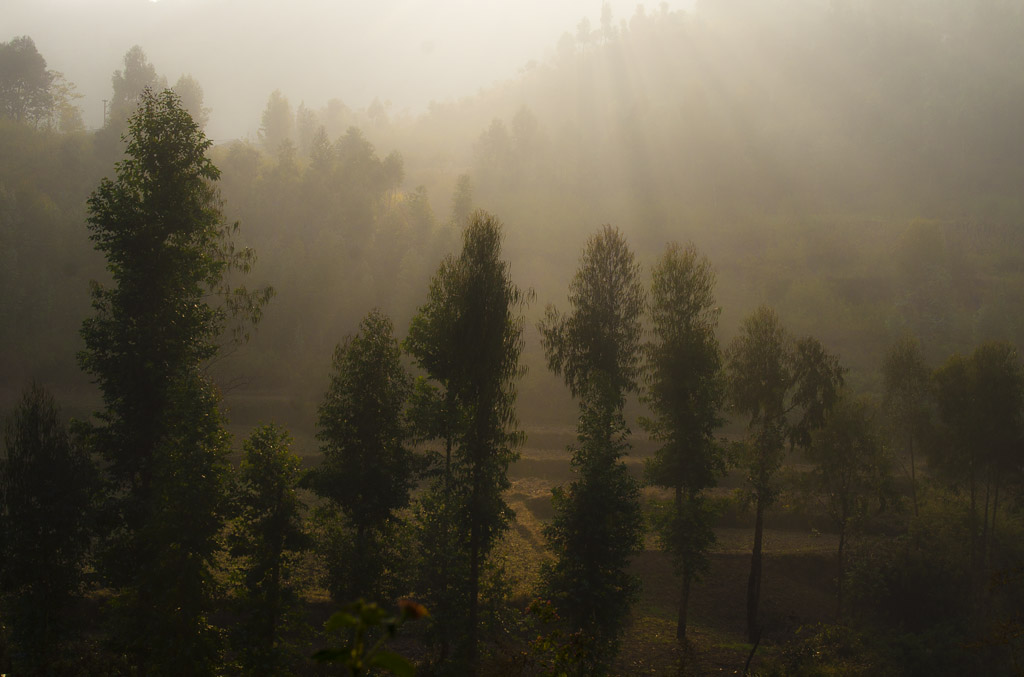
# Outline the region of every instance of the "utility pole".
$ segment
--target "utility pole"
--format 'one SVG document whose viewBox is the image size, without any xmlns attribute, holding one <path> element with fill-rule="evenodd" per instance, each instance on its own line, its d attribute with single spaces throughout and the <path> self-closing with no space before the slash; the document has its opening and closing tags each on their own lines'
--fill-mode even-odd
<svg viewBox="0 0 1024 677">
<path fill-rule="evenodd" d="M 107 104 L 108 100 L 104 99 L 103 102 L 103 126 L 105 127 L 107 123 Z"/>
</svg>

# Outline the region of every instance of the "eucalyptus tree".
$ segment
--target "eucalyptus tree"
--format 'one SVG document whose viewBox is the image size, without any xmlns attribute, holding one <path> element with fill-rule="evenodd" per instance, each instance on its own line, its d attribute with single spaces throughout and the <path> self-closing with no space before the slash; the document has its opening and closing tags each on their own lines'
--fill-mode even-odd
<svg viewBox="0 0 1024 677">
<path fill-rule="evenodd" d="M 247 272 L 255 258 L 249 249 L 236 249 L 231 240 L 238 227 L 225 222 L 215 184 L 220 172 L 205 155 L 211 144 L 172 92 L 144 91 L 138 110 L 128 121 L 127 156 L 116 165 L 116 179 L 104 179 L 88 201 L 90 239 L 105 256 L 113 286 L 93 285 L 93 316 L 84 321 L 81 332 L 85 345 L 78 361 L 101 389 L 104 407 L 84 433 L 91 449 L 102 457 L 106 484 L 100 570 L 118 598 L 114 640 L 137 669 L 152 674 L 212 674 L 218 658 L 219 639 L 208 618 L 214 599 L 213 562 L 225 517 L 229 438 L 220 409 L 220 395 L 203 366 L 219 354 L 224 333 L 243 341 L 249 325 L 258 321 L 272 289 L 250 291 L 233 285 L 233 274 Z"/>
<path fill-rule="evenodd" d="M 841 617 L 843 610 L 843 586 L 845 574 L 845 551 L 851 531 L 860 527 L 873 509 L 882 509 L 888 503 L 890 471 L 890 459 L 878 431 L 875 406 L 868 400 L 844 394 L 836 403 L 823 426 L 812 434 L 812 441 L 805 451 L 806 457 L 813 466 L 811 473 L 815 488 L 821 496 L 825 511 L 838 531 L 837 617 Z"/>
<path fill-rule="evenodd" d="M 331 592 L 336 601 L 350 601 L 360 596 L 374 598 L 380 591 L 379 579 L 385 563 L 382 559 L 387 535 L 394 525 L 398 511 L 408 506 L 416 475 L 404 411 L 410 390 L 410 379 L 400 361 L 400 346 L 394 335 L 392 321 L 380 311 L 374 309 L 361 321 L 358 333 L 336 347 L 330 384 L 319 410 L 317 433 L 323 455 L 323 462 L 309 474 L 308 485 L 319 495 L 328 499 L 343 512 L 354 532 L 354 544 L 347 557 L 331 559 Z"/>
<path fill-rule="evenodd" d="M 439 408 L 446 451 L 441 480 L 433 489 L 443 537 L 450 543 L 457 562 L 445 574 L 465 573 L 464 579 L 440 581 L 441 607 L 449 617 L 438 622 L 452 624 L 459 612 L 465 613 L 465 635 L 457 658 L 467 672 L 475 672 L 478 666 L 479 587 L 482 563 L 513 516 L 501 493 L 510 486 L 507 476 L 508 465 L 517 457 L 523 434 L 515 430 L 515 380 L 523 373 L 518 361 L 523 346 L 521 310 L 530 296 L 512 282 L 508 263 L 500 259 L 503 236 L 499 220 L 479 210 L 472 215 L 463 236 L 463 249 L 458 257 L 447 257 L 431 282 L 429 299 L 413 320 L 406 345 L 413 357 L 444 392 L 439 394 L 445 403 Z"/>
<path fill-rule="evenodd" d="M 755 509 L 755 529 L 747 596 L 747 626 L 749 641 L 756 642 L 760 635 L 757 616 L 760 597 L 764 519 L 765 510 L 778 498 L 778 487 L 775 478 L 783 462 L 787 446 L 805 448 L 810 444 L 812 431 L 822 426 L 829 411 L 838 399 L 845 371 L 839 364 L 838 358 L 828 353 L 816 338 L 808 337 L 795 340 L 782 326 L 774 310 L 763 305 L 743 322 L 739 334 L 730 344 L 726 352 L 727 392 L 729 402 L 736 413 L 747 419 L 748 482 Z"/>
<path fill-rule="evenodd" d="M 885 358 L 882 367 L 885 391 L 884 404 L 892 435 L 909 458 L 912 504 L 915 517 L 918 513 L 916 466 L 916 450 L 920 447 L 930 422 L 934 395 L 930 369 L 924 360 L 918 340 L 906 336 L 891 347 Z"/>
<path fill-rule="evenodd" d="M 667 512 L 659 516 L 657 523 L 661 547 L 671 558 L 681 581 L 676 637 L 682 643 L 686 636 L 688 602 L 691 585 L 708 567 L 707 550 L 714 541 L 710 515 L 702 496 L 702 491 L 715 485 L 725 468 L 724 452 L 715 439 L 715 432 L 722 422 L 720 412 L 725 394 L 721 353 L 716 333 L 720 311 L 714 300 L 715 275 L 708 258 L 700 256 L 692 244 L 684 248 L 671 243 L 653 271 L 650 304 L 652 340 L 644 346 L 646 360 L 644 401 L 650 408 L 652 416 L 641 418 L 641 423 L 653 439 L 662 444 L 645 467 L 648 483 L 674 490 L 674 500 Z"/>
<path fill-rule="evenodd" d="M 545 571 L 544 589 L 575 628 L 582 632 L 588 646 L 581 660 L 586 668 L 597 673 L 605 669 L 616 651 L 626 616 L 639 591 L 639 582 L 625 570 L 631 557 L 642 549 L 643 524 L 638 483 L 629 474 L 621 458 L 628 452 L 628 429 L 622 414 L 626 394 L 637 389 L 640 366 L 641 316 L 646 302 L 638 264 L 620 232 L 606 225 L 588 241 L 569 289 L 571 313 L 563 316 L 551 305 L 538 326 L 550 369 L 563 377 L 572 394 L 581 400 L 576 445 L 570 448 L 577 480 L 553 493 L 556 514 L 546 534 L 556 560 Z"/>
<path fill-rule="evenodd" d="M 944 444 L 937 445 L 932 453 L 930 466 L 936 474 L 958 488 L 966 490 L 969 496 L 970 550 L 972 568 L 979 579 L 987 565 L 990 537 L 995 527 L 1002 493 L 1013 484 L 1021 481 L 1022 457 L 1021 449 L 1024 438 L 1024 373 L 1016 349 L 1008 343 L 991 342 L 979 345 L 970 356 L 952 355 L 934 374 L 939 421 L 944 431 Z"/>
<path fill-rule="evenodd" d="M 641 321 L 646 297 L 640 277 L 640 267 L 619 229 L 606 225 L 588 240 L 577 271 L 569 286 L 569 302 L 572 307 L 571 315 L 563 315 L 552 305 L 547 306 L 543 320 L 538 325 L 549 368 L 556 374 L 562 376 L 574 397 L 583 397 L 594 372 L 602 372 L 608 386 L 620 397 L 637 389 L 641 363 L 640 348 L 642 332 Z"/>
</svg>

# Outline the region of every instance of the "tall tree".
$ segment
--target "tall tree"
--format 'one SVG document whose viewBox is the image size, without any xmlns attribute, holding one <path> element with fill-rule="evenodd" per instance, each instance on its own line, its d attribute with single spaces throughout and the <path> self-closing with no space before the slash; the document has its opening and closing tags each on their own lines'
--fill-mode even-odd
<svg viewBox="0 0 1024 677">
<path fill-rule="evenodd" d="M 911 483 L 911 493 L 914 515 L 918 516 L 918 510 L 915 451 L 921 444 L 930 421 L 933 393 L 931 371 L 925 362 L 918 341 L 911 337 L 905 337 L 891 347 L 882 365 L 885 393 L 884 402 L 891 433 L 908 457 Z"/>
<path fill-rule="evenodd" d="M 158 75 L 155 68 L 139 45 L 134 45 L 123 56 L 123 69 L 116 70 L 112 77 L 113 94 L 108 109 L 107 126 L 120 133 L 128 119 L 141 103 L 147 90 L 160 90 L 166 87 L 166 78 Z"/>
<path fill-rule="evenodd" d="M 736 412 L 747 419 L 748 480 L 755 508 L 755 529 L 747 596 L 747 626 L 749 640 L 756 643 L 761 633 L 757 617 L 760 598 L 764 518 L 765 510 L 777 499 L 778 489 L 775 477 L 783 462 L 786 446 L 806 448 L 810 441 L 811 432 L 824 424 L 827 413 L 838 399 L 844 372 L 836 357 L 828 354 L 817 340 L 809 336 L 795 341 L 782 326 L 773 309 L 763 306 L 743 322 L 739 335 L 732 341 L 726 353 L 728 399 Z"/>
<path fill-rule="evenodd" d="M 246 675 L 285 675 L 289 662 L 294 658 L 283 635 L 294 624 L 294 617 L 300 603 L 291 574 L 296 553 L 307 547 L 308 538 L 303 528 L 304 505 L 298 495 L 297 487 L 301 473 L 301 459 L 291 451 L 291 437 L 282 427 L 272 424 L 258 427 L 243 445 L 244 456 L 240 466 L 238 498 L 240 511 L 237 530 L 234 534 L 232 554 L 244 558 L 239 602 L 245 619 L 239 626 L 238 650 Z"/>
<path fill-rule="evenodd" d="M 220 174 L 205 154 L 211 145 L 172 92 L 144 92 L 138 111 L 128 120 L 127 157 L 116 166 L 116 180 L 104 179 L 88 201 L 90 238 L 106 257 L 113 287 L 93 286 L 94 316 L 83 322 L 80 363 L 100 387 L 105 405 L 87 435 L 93 450 L 103 457 L 107 483 L 102 572 L 120 599 L 115 639 L 139 669 L 151 673 L 212 673 L 217 657 L 217 638 L 207 619 L 213 600 L 212 565 L 224 516 L 229 440 L 219 408 L 220 395 L 202 367 L 218 353 L 221 336 L 228 328 L 241 340 L 248 324 L 257 322 L 273 290 L 250 291 L 232 286 L 232 273 L 247 272 L 254 259 L 252 251 L 235 249 L 230 238 L 238 226 L 225 223 L 214 183 Z"/>
<path fill-rule="evenodd" d="M 13 644 L 11 669 L 18 674 L 54 674 L 61 671 L 59 664 L 69 658 L 65 653 L 65 643 L 72 629 L 67 619 L 70 604 L 80 591 L 82 572 L 89 544 L 88 517 L 94 470 L 85 452 L 70 440 L 52 396 L 40 386 L 33 384 L 25 392 L 18 406 L 6 420 L 3 437 L 3 454 L 0 458 L 0 583 L 0 602 Z"/>
<path fill-rule="evenodd" d="M 270 96 L 261 118 L 261 124 L 259 135 L 264 147 L 269 153 L 276 154 L 283 143 L 292 139 L 294 130 L 294 116 L 288 99 L 279 90 L 275 90 Z"/>
<path fill-rule="evenodd" d="M 945 444 L 935 446 L 930 463 L 940 477 L 969 492 L 970 551 L 972 569 L 980 581 L 987 565 L 989 538 L 995 525 L 999 507 L 1000 492 L 1015 481 L 1020 481 L 1021 463 L 1021 447 L 1024 433 L 1024 373 L 1015 348 L 1008 343 L 992 342 L 979 345 L 970 356 L 953 355 L 934 374 L 939 420 L 945 431 Z"/>
<path fill-rule="evenodd" d="M 699 256 L 693 244 L 685 248 L 671 243 L 653 272 L 650 306 L 653 340 L 646 345 L 646 393 L 643 399 L 653 412 L 651 418 L 641 418 L 641 423 L 651 436 L 662 445 L 648 462 L 645 470 L 649 483 L 674 490 L 674 504 L 659 520 L 659 537 L 662 547 L 670 556 L 682 581 L 677 624 L 677 640 L 685 642 L 688 601 L 692 582 L 708 569 L 707 550 L 714 541 L 709 512 L 700 493 L 715 484 L 725 468 L 724 454 L 713 435 L 722 422 L 720 412 L 724 397 L 721 354 L 716 334 L 720 309 L 715 306 L 714 294 L 715 275 L 708 258 Z"/>
<path fill-rule="evenodd" d="M 204 106 L 204 92 L 198 81 L 191 74 L 183 74 L 177 81 L 172 89 L 180 98 L 182 107 L 186 110 L 201 129 L 205 128 L 209 119 L 210 109 Z"/>
<path fill-rule="evenodd" d="M 0 116 L 32 124 L 38 124 L 51 116 L 54 104 L 51 88 L 56 75 L 47 69 L 46 61 L 38 51 L 32 38 L 25 35 L 0 44 Z"/>
<path fill-rule="evenodd" d="M 843 586 L 845 574 L 845 549 L 852 530 L 861 527 L 873 507 L 884 508 L 887 501 L 890 460 L 878 434 L 875 419 L 875 407 L 866 399 L 854 399 L 845 394 L 832 409 L 823 427 L 812 434 L 812 442 L 806 449 L 806 457 L 814 466 L 811 474 L 815 488 L 820 494 L 826 512 L 838 530 L 837 617 L 841 618 L 843 611 Z"/>
<path fill-rule="evenodd" d="M 519 356 L 523 346 L 521 309 L 529 297 L 512 282 L 508 263 L 500 259 L 502 234 L 500 221 L 483 211 L 474 213 L 463 235 L 463 248 L 459 257 L 446 259 L 431 284 L 430 299 L 413 320 L 407 346 L 422 367 L 445 388 L 444 426 L 449 440 L 455 443 L 455 453 L 447 457 L 441 485 L 437 488 L 442 494 L 442 516 L 455 518 L 454 541 L 465 554 L 468 579 L 464 581 L 467 602 L 464 656 L 467 671 L 477 671 L 480 579 L 481 568 L 497 537 L 506 530 L 513 514 L 501 495 L 509 486 L 507 470 L 523 437 L 515 429 L 515 381 L 520 376 Z"/>
<path fill-rule="evenodd" d="M 636 391 L 640 362 L 641 314 L 644 308 L 644 291 L 639 276 L 639 267 L 620 232 L 607 225 L 589 239 L 568 293 L 573 312 L 563 317 L 550 305 L 538 326 L 550 369 L 563 377 L 572 394 L 580 399 L 581 413 L 577 428 L 578 445 L 572 449 L 577 480 L 554 493 L 556 513 L 547 535 L 556 559 L 545 575 L 545 590 L 566 614 L 571 624 L 583 633 L 589 646 L 583 663 L 593 671 L 603 671 L 615 653 L 627 613 L 638 592 L 638 582 L 625 571 L 628 561 L 642 546 L 643 524 L 637 483 L 629 474 L 622 460 L 629 448 L 626 438 L 628 431 L 622 413 L 627 392 Z"/>
<path fill-rule="evenodd" d="M 589 239 L 581 259 L 579 268 L 570 285 L 569 300 L 573 310 L 571 315 L 562 316 L 552 304 L 546 308 L 544 319 L 538 325 L 549 367 L 555 374 L 562 375 L 573 396 L 583 396 L 594 372 L 604 373 L 609 387 L 620 396 L 636 390 L 640 364 L 641 317 L 645 301 L 644 289 L 639 277 L 640 267 L 619 230 L 607 225 Z"/>
<path fill-rule="evenodd" d="M 311 488 L 341 509 L 355 533 L 355 542 L 347 561 L 332 562 L 332 594 L 337 601 L 349 601 L 358 597 L 376 598 L 380 593 L 379 579 L 383 566 L 384 540 L 396 517 L 396 512 L 408 506 L 415 475 L 414 460 L 408 442 L 409 433 L 404 418 L 410 387 L 409 378 L 400 361 L 400 349 L 389 318 L 375 309 L 361 321 L 358 334 L 336 347 L 330 385 L 319 411 L 317 435 L 324 457 L 320 466 L 312 471 L 308 481 Z"/>
<path fill-rule="evenodd" d="M 630 447 L 627 441 L 629 432 L 622 414 L 622 403 L 604 375 L 598 372 L 594 374 L 586 396 L 581 401 L 576 445 L 571 447 L 571 463 L 578 477 L 566 487 L 557 487 L 552 491 L 553 518 L 543 531 L 555 558 L 543 571 L 543 590 L 570 625 L 581 634 L 576 659 L 580 674 L 604 674 L 616 654 L 629 612 L 639 595 L 640 580 L 628 571 L 629 562 L 643 547 L 644 522 L 639 500 L 639 483 L 631 476 L 622 459 Z"/>
</svg>

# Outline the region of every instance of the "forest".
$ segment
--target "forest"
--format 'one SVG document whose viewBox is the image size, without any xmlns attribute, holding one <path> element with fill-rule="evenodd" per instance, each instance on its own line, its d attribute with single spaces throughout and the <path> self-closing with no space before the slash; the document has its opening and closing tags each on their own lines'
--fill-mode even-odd
<svg viewBox="0 0 1024 677">
<path fill-rule="evenodd" d="M 102 127 L 85 128 L 77 91 L 25 34 L 0 43 L 0 603 L 0 673 L 15 675 L 532 675 L 743 674 L 768 676 L 1024 674 L 1024 130 L 1024 4 L 1018 0 L 718 1 L 683 10 L 637 8 L 633 16 L 583 20 L 538 60 L 472 96 L 396 113 L 386 101 L 351 108 L 337 91 L 322 107 L 293 102 L 285 88 L 268 92 L 259 130 L 233 140 L 211 141 L 202 83 L 186 73 L 172 83 L 136 44 L 113 74 Z"/>
</svg>

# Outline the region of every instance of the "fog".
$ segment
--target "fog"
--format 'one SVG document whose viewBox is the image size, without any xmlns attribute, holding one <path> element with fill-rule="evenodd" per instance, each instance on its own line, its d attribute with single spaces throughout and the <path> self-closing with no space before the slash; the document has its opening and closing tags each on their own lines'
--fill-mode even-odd
<svg viewBox="0 0 1024 677">
<path fill-rule="evenodd" d="M 96 0 L 7 0 L 0 11 L 0 409 L 10 416 L 0 477 L 0 587 L 0 674 L 49 673 L 45 661 L 87 657 L 98 674 L 152 674 L 180 659 L 178 674 L 252 674 L 278 660 L 284 674 L 322 674 L 309 655 L 340 637 L 319 632 L 328 613 L 360 597 L 390 605 L 409 594 L 436 614 L 392 646 L 428 674 L 740 674 L 1005 674 L 1021 672 L 1024 531 L 1024 0 L 701 0 L 644 6 L 623 2 Z M 31 590 L 65 581 L 77 628 L 59 656 L 48 634 L 23 629 L 62 604 L 33 602 Z M 75 540 L 53 575 L 35 564 L 62 544 L 42 541 L 36 492 L 45 492 Z M 336 623 L 395 620 L 360 606 Z M 261 614 L 298 625 L 259 624 L 259 639 L 244 628 Z M 65 435 L 46 391 L 76 423 Z M 179 576 L 179 553 L 204 587 Z M 17 474 L 63 477 L 63 489 Z M 124 546 L 149 559 L 145 566 L 117 553 Z M 198 600 L 184 617 L 176 599 Z M 289 534 L 257 533 L 268 522 Z"/>
<path fill-rule="evenodd" d="M 206 105 L 212 109 L 208 132 L 212 139 L 225 140 L 255 134 L 259 127 L 259 113 L 270 92 L 279 89 L 293 101 L 317 109 L 334 97 L 355 108 L 363 108 L 376 98 L 389 104 L 393 113 L 421 114 L 431 101 L 441 102 L 474 94 L 480 89 L 513 77 L 530 62 L 549 57 L 562 32 L 573 32 L 584 17 L 597 27 L 603 4 L 597 0 L 550 2 L 542 0 L 397 0 L 367 1 L 301 0 L 286 3 L 273 0 L 8 0 L 0 12 L 6 35 L 31 35 L 50 66 L 78 85 L 86 125 L 93 129 L 102 126 L 103 99 L 110 99 L 110 73 L 121 66 L 121 58 L 132 45 L 141 45 L 158 71 L 172 83 L 182 74 L 192 74 L 206 90 Z M 630 18 L 638 4 L 632 0 L 607 2 L 617 20 Z M 693 0 L 664 3 L 670 10 L 690 7 Z"/>
</svg>

